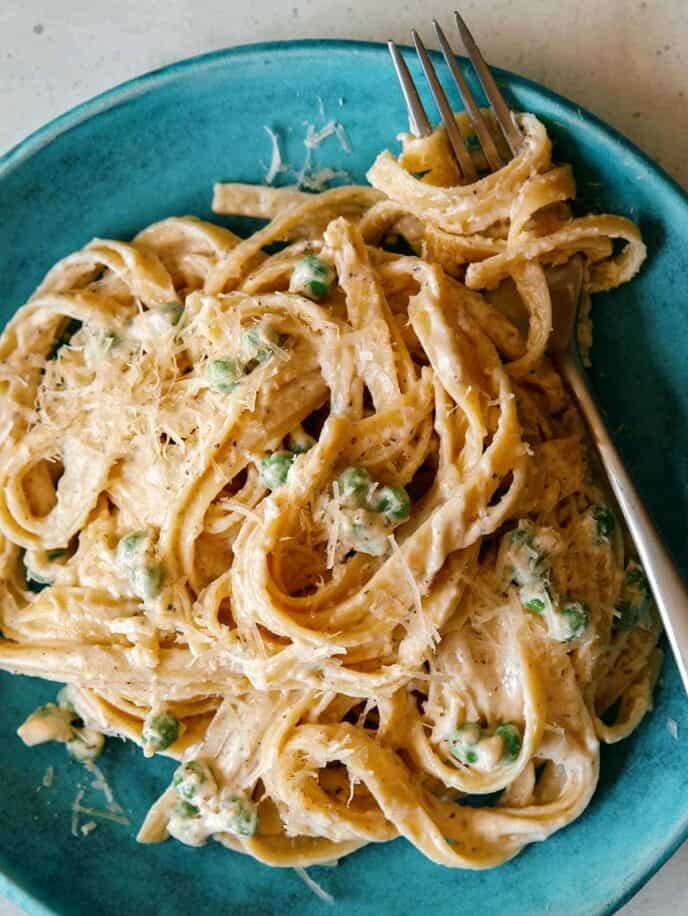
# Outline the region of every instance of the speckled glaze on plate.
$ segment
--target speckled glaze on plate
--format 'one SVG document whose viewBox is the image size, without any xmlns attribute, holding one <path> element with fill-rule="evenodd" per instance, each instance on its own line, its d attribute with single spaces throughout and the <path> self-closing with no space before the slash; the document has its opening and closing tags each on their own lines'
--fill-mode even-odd
<svg viewBox="0 0 688 916">
<path fill-rule="evenodd" d="M 96 236 L 126 239 L 155 219 L 189 213 L 209 218 L 212 186 L 216 180 L 261 181 L 271 152 L 264 124 L 282 131 L 287 159 L 302 164 L 304 122 L 322 123 L 320 110 L 344 123 L 351 142 L 350 154 L 332 139 L 316 150 L 316 161 L 362 179 L 375 154 L 405 128 L 405 112 L 385 47 L 376 44 L 311 41 L 241 47 L 189 60 L 133 80 L 77 108 L 38 131 L 0 160 L 0 317 L 6 321 L 56 260 Z M 292 870 L 273 870 L 212 844 L 192 850 L 172 841 L 156 846 L 137 846 L 134 835 L 147 808 L 170 779 L 172 761 L 145 761 L 137 748 L 111 739 L 100 763 L 131 821 L 130 827 L 104 822 L 90 836 L 71 836 L 71 804 L 79 785 L 88 786 L 92 778 L 56 745 L 26 749 L 14 729 L 33 708 L 56 693 L 46 682 L 0 674 L 0 891 L 34 914 L 123 914 L 179 916 L 219 913 L 316 915 L 326 909 Z M 315 868 L 309 873 L 337 898 L 334 909 L 350 916 L 405 916 L 422 911 L 444 916 L 458 912 L 518 916 L 610 913 L 628 899 L 688 835 L 688 706 L 670 658 L 661 675 L 654 712 L 630 739 L 602 751 L 601 783 L 588 810 L 575 824 L 489 873 L 449 871 L 429 862 L 404 840 L 364 849 L 333 868 Z M 573 162 L 583 208 L 624 213 L 640 223 L 650 254 L 640 277 L 620 290 L 596 298 L 593 382 L 628 465 L 685 574 L 688 569 L 688 249 L 688 198 L 663 172 L 621 136 L 573 104 L 521 78 L 502 72 L 498 79 L 516 108 L 537 113 L 548 125 L 558 159 Z M 53 787 L 40 785 L 47 766 L 56 768 Z M 670 719 L 678 725 L 678 740 L 669 731 Z M 434 60 L 448 86 L 443 61 Z"/>
</svg>

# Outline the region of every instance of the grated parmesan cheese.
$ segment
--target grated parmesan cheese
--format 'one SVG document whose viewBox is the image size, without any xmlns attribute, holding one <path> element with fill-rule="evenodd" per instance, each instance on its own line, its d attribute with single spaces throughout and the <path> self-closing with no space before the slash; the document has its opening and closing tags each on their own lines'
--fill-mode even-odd
<svg viewBox="0 0 688 916">
<path fill-rule="evenodd" d="M 79 788 L 71 807 L 72 814 L 71 825 L 71 834 L 78 837 L 80 828 L 83 835 L 87 835 L 97 826 L 90 827 L 88 823 L 79 828 L 79 815 L 83 814 L 95 818 L 106 820 L 127 826 L 130 822 L 123 809 L 117 802 L 111 789 L 101 769 L 92 761 L 84 761 L 84 766 L 94 777 L 91 787 L 104 795 L 107 805 L 106 809 L 95 808 L 82 804 L 86 791 L 84 787 Z M 90 828 L 86 831 L 84 827 Z"/>
<path fill-rule="evenodd" d="M 108 808 L 111 812 L 118 813 L 123 813 L 123 809 L 116 801 L 112 790 L 107 782 L 103 772 L 94 762 L 89 760 L 84 763 L 85 767 L 94 777 L 92 784 L 92 788 L 102 792 L 105 797 Z"/>
<path fill-rule="evenodd" d="M 246 518 L 250 519 L 260 526 L 263 527 L 263 521 L 259 514 L 252 508 L 236 500 L 226 498 L 219 501 L 218 505 L 228 512 L 234 512 Z"/>
<path fill-rule="evenodd" d="M 77 792 L 71 808 L 72 813 L 71 820 L 71 832 L 74 837 L 78 837 L 78 825 L 81 802 L 85 794 L 85 789 L 81 788 Z"/>
<path fill-rule="evenodd" d="M 340 144 L 345 152 L 350 153 L 352 150 L 344 125 L 338 122 L 335 128 L 335 133 Z"/>
<path fill-rule="evenodd" d="M 333 483 L 334 495 L 334 499 L 329 502 L 325 516 L 325 525 L 329 528 L 326 552 L 326 565 L 327 569 L 333 569 L 336 560 L 337 548 L 339 543 L 341 530 L 341 512 L 338 483 L 335 479 Z"/>
<path fill-rule="evenodd" d="M 80 799 L 78 802 L 75 798 L 73 805 L 73 819 L 75 815 L 78 823 L 78 814 L 85 814 L 105 820 L 127 826 L 131 823 L 126 816 L 113 813 L 107 810 L 94 808 L 90 806 L 82 805 Z M 73 826 L 73 832 L 75 836 L 77 835 Z M 82 794 L 79 798 L 83 798 Z"/>
<path fill-rule="evenodd" d="M 320 899 L 329 904 L 334 904 L 335 898 L 321 887 L 314 879 L 310 877 L 305 868 L 295 868 L 294 870 L 312 892 Z"/>
<path fill-rule="evenodd" d="M 350 181 L 351 177 L 347 172 L 329 167 L 313 170 L 312 152 L 334 135 L 344 152 L 350 153 L 352 149 L 345 127 L 341 122 L 331 119 L 318 128 L 311 122 L 305 122 L 306 132 L 303 142 L 306 152 L 305 158 L 297 172 L 295 168 L 284 160 L 280 146 L 280 138 L 276 131 L 264 124 L 264 129 L 270 138 L 272 144 L 271 161 L 264 178 L 266 185 L 272 185 L 279 174 L 290 173 L 295 175 L 297 189 L 303 189 L 313 192 L 319 192 L 327 188 L 328 184 L 335 179 Z M 320 119 L 325 120 L 325 114 L 322 99 L 318 97 Z M 343 105 L 343 99 L 339 99 L 339 106 Z"/>
<path fill-rule="evenodd" d="M 283 161 L 278 137 L 277 133 L 268 126 L 264 126 L 264 129 L 270 138 L 272 145 L 272 149 L 270 165 L 265 176 L 265 183 L 272 184 L 278 175 L 288 170 L 288 166 Z"/>
<path fill-rule="evenodd" d="M 401 551 L 394 535 L 390 533 L 388 540 L 394 552 L 398 557 L 406 578 L 411 589 L 417 617 L 419 624 L 425 631 L 426 639 L 429 645 L 436 645 L 439 640 L 439 632 L 429 618 L 423 607 L 421 595 L 416 580 Z"/>
<path fill-rule="evenodd" d="M 316 131 L 314 127 L 311 123 L 307 123 L 307 129 L 306 136 L 303 142 L 307 149 L 313 149 L 318 147 L 329 137 L 336 133 L 337 129 L 337 123 L 333 120 L 329 120 L 323 127 Z"/>
</svg>

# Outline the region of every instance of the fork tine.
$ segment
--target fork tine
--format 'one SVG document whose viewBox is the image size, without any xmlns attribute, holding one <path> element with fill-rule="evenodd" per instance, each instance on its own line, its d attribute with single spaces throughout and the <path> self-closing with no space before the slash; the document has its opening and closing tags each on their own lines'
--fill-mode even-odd
<svg viewBox="0 0 688 916">
<path fill-rule="evenodd" d="M 438 38 L 445 61 L 452 75 L 464 105 L 468 113 L 489 166 L 492 171 L 498 171 L 504 163 L 498 151 L 474 96 L 462 74 L 453 51 L 444 33 L 437 20 L 432 20 Z"/>
<path fill-rule="evenodd" d="M 445 93 L 438 79 L 433 65 L 418 33 L 415 29 L 410 32 L 424 72 L 443 121 L 450 147 L 453 152 L 464 178 L 468 181 L 475 181 L 478 176 L 471 156 L 466 147 Z"/>
<path fill-rule="evenodd" d="M 456 21 L 464 47 L 475 69 L 482 86 L 488 98 L 496 118 L 501 127 L 510 149 L 514 157 L 518 154 L 522 145 L 522 136 L 511 111 L 508 107 L 482 55 L 464 21 L 458 11 L 454 11 Z"/>
<path fill-rule="evenodd" d="M 425 111 L 412 78 L 405 61 L 396 44 L 392 40 L 387 43 L 406 104 L 410 130 L 416 137 L 425 137 L 432 133 L 432 126 Z"/>
</svg>

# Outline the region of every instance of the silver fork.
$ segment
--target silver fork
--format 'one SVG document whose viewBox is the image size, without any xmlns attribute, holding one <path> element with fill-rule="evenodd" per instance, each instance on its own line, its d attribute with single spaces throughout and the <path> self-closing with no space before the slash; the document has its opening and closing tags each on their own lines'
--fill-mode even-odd
<svg viewBox="0 0 688 916">
<path fill-rule="evenodd" d="M 647 576 L 685 688 L 688 693 L 688 592 L 635 487 L 610 436 L 586 379 L 578 352 L 575 329 L 582 290 L 583 271 L 580 257 L 576 257 L 563 269 L 552 271 L 549 276 L 553 307 L 553 329 L 550 341 L 550 353 L 581 411 L 637 550 Z M 460 14 L 455 12 L 456 22 L 464 48 L 474 68 L 512 156 L 518 155 L 523 140 L 517 121 L 505 101 L 484 59 Z M 444 125 L 448 142 L 461 176 L 468 182 L 476 181 L 478 174 L 473 159 L 458 128 L 449 102 L 421 38 L 415 29 L 411 33 L 419 59 Z M 438 23 L 433 21 L 444 58 L 473 126 L 489 169 L 494 172 L 505 164 L 477 102 L 460 70 L 450 44 Z M 433 130 L 407 66 L 397 46 L 391 40 L 388 45 L 406 102 L 411 132 L 420 137 L 429 135 Z"/>
<path fill-rule="evenodd" d="M 460 14 L 455 12 L 456 21 L 464 47 L 472 63 L 511 154 L 515 156 L 521 149 L 523 138 L 515 118 L 505 101 L 480 51 Z M 450 147 L 461 175 L 468 181 L 475 181 L 478 176 L 473 160 L 454 118 L 451 107 L 420 35 L 414 28 L 411 34 L 423 70 L 440 113 Z M 450 44 L 436 19 L 432 21 L 443 55 L 471 121 L 490 170 L 496 171 L 505 164 L 498 150 L 482 112 L 461 72 Z M 411 132 L 418 137 L 428 136 L 433 130 L 403 56 L 394 42 L 389 41 L 388 45 L 407 106 Z"/>
</svg>

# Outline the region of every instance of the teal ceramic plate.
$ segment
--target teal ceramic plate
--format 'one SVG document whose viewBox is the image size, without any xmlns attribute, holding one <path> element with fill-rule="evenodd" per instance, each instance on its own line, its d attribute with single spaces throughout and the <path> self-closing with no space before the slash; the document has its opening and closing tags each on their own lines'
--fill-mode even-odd
<svg viewBox="0 0 688 916">
<path fill-rule="evenodd" d="M 94 236 L 128 238 L 148 223 L 169 215 L 193 213 L 209 219 L 212 185 L 219 180 L 261 181 L 271 153 L 265 124 L 282 132 L 286 159 L 301 167 L 305 122 L 323 124 L 323 114 L 345 124 L 352 152 L 331 138 L 315 151 L 316 164 L 342 169 L 360 181 L 373 158 L 405 125 L 405 111 L 385 48 L 379 45 L 319 41 L 238 48 L 187 61 L 132 81 L 72 111 L 36 133 L 0 161 L 0 308 L 3 321 L 25 300 L 50 265 Z M 325 908 L 292 870 L 273 870 L 211 844 L 197 851 L 171 841 L 157 846 L 137 846 L 134 835 L 146 809 L 168 781 L 173 765 L 165 760 L 146 762 L 135 748 L 110 740 L 101 764 L 132 824 L 101 823 L 91 835 L 72 837 L 70 806 L 80 783 L 87 787 L 91 779 L 56 746 L 25 749 L 13 732 L 30 710 L 55 694 L 49 683 L 0 675 L 0 890 L 33 913 L 203 916 L 210 913 L 315 915 Z M 657 869 L 688 833 L 688 709 L 673 662 L 666 661 L 652 714 L 629 740 L 603 751 L 601 784 L 587 812 L 569 828 L 494 871 L 465 873 L 435 867 L 403 840 L 362 850 L 334 868 L 313 868 L 310 873 L 336 898 L 335 908 L 350 915 L 405 916 L 419 912 L 502 914 L 600 914 L 617 908 Z M 619 135 L 571 103 L 517 77 L 502 72 L 499 79 L 516 107 L 539 114 L 549 127 L 560 159 L 574 163 L 582 206 L 625 214 L 640 223 L 650 253 L 640 278 L 616 292 L 596 298 L 593 381 L 627 461 L 670 546 L 688 572 L 688 295 L 688 200 L 676 185 Z M 53 787 L 40 786 L 47 766 L 56 767 Z M 85 800 L 102 807 L 102 799 L 91 789 Z M 678 740 L 667 727 L 670 719 L 678 725 Z"/>
</svg>

